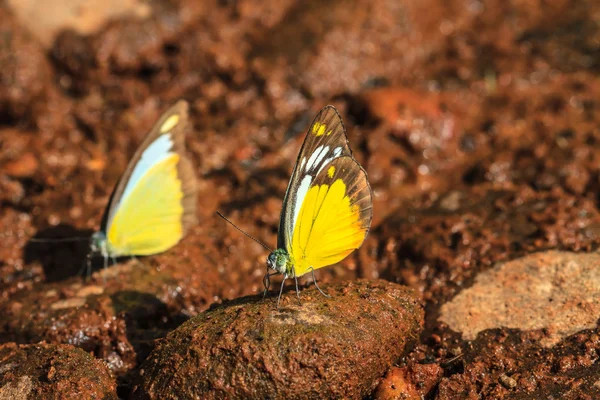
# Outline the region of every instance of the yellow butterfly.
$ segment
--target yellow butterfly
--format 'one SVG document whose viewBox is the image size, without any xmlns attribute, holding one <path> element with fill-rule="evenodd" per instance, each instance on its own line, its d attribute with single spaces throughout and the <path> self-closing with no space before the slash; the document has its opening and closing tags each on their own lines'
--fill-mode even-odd
<svg viewBox="0 0 600 400">
<path fill-rule="evenodd" d="M 296 282 L 296 291 L 298 295 L 298 277 L 310 272 L 317 288 L 324 294 L 317 285 L 314 274 L 314 270 L 340 262 L 353 251 L 361 246 L 369 230 L 372 218 L 372 194 L 365 170 L 361 166 L 352 156 L 343 124 L 340 115 L 333 106 L 326 106 L 317 115 L 310 127 L 296 162 L 284 199 L 280 219 L 277 247 L 267 258 L 267 273 L 264 279 L 266 293 L 270 285 L 270 277 L 280 273 L 284 277 L 279 294 L 278 305 L 286 278 L 294 278 Z M 269 268 L 275 271 L 269 274 Z"/>
<path fill-rule="evenodd" d="M 100 231 L 94 233 L 90 240 L 90 256 L 97 254 L 103 256 L 106 268 L 108 258 L 130 255 L 150 255 L 165 251 L 179 242 L 188 230 L 196 221 L 196 198 L 197 182 L 191 162 L 185 153 L 184 139 L 188 125 L 188 103 L 181 100 L 164 113 L 149 133 L 134 155 L 113 193 L 104 214 Z"/>
</svg>

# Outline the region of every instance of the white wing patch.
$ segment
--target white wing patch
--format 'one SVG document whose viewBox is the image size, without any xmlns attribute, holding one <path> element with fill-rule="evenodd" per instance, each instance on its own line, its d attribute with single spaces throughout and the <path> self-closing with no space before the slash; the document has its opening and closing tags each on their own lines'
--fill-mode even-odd
<svg viewBox="0 0 600 400">
<path fill-rule="evenodd" d="M 152 166 L 170 156 L 172 153 L 173 142 L 170 134 L 164 134 L 159 137 L 146 148 L 135 166 L 133 171 L 127 183 L 127 185 L 120 200 L 120 203 L 124 202 L 137 183 L 148 171 Z"/>
<path fill-rule="evenodd" d="M 295 200 L 293 210 L 292 235 L 295 229 L 295 226 L 300 209 L 314 177 L 327 165 L 333 160 L 341 155 L 343 150 L 341 146 L 336 147 L 331 153 L 329 152 L 330 146 L 318 146 L 311 155 L 307 162 L 305 157 L 301 159 L 300 170 L 304 171 L 304 175 L 295 195 Z M 331 157 L 325 158 L 327 155 L 331 155 Z"/>
<path fill-rule="evenodd" d="M 295 196 L 294 212 L 294 216 L 292 222 L 292 232 L 294 232 L 297 219 L 301 206 L 308 191 L 313 178 L 311 175 L 305 175 L 302 180 L 299 186 Z"/>
<path fill-rule="evenodd" d="M 336 158 L 337 158 L 341 155 L 342 149 L 341 147 L 336 147 L 333 152 L 333 156 L 326 159 L 322 162 L 320 167 L 316 172 L 315 176 L 326 166 Z"/>
<path fill-rule="evenodd" d="M 314 170 L 320 163 L 322 160 L 327 154 L 329 150 L 329 146 L 319 146 L 313 153 L 310 157 L 307 163 L 306 167 L 306 171 Z"/>
</svg>

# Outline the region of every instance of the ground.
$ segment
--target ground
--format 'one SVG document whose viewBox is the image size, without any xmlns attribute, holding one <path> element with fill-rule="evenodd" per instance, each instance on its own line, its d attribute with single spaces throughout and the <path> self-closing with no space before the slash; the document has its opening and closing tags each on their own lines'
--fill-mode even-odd
<svg viewBox="0 0 600 400">
<path fill-rule="evenodd" d="M 300 144 L 313 116 L 326 104 L 334 104 L 342 115 L 355 158 L 365 167 L 374 193 L 372 229 L 362 248 L 337 265 L 318 271 L 317 278 L 324 285 L 379 278 L 412 288 L 426 310 L 420 338 L 396 362 L 371 396 L 394 399 L 396 387 L 425 398 L 597 398 L 600 394 L 598 317 L 594 295 L 597 291 L 596 251 L 600 242 L 600 23 L 600 5 L 592 1 L 365 1 L 285 2 L 163 0 L 110 3 L 52 0 L 43 8 L 8 0 L 0 4 L 0 342 L 68 344 L 82 349 L 108 366 L 119 397 L 128 398 L 139 376 L 140 367 L 161 339 L 213 304 L 261 293 L 267 251 L 214 215 L 217 210 L 269 246 L 275 245 L 281 203 Z M 89 280 L 79 273 L 88 251 L 87 237 L 98 228 L 112 190 L 143 137 L 163 111 L 180 98 L 188 100 L 193 128 L 186 145 L 199 177 L 198 222 L 181 243 L 161 255 L 132 260 L 124 258 L 104 271 L 99 259 Z M 510 318 L 532 304 L 564 317 L 560 320 Z M 0 385 L 20 385 L 15 375 L 8 376 L 0 364 Z M 44 243 L 33 239 L 80 238 L 84 240 Z M 515 284 L 521 279 L 536 285 L 537 291 Z M 466 326 L 460 317 L 466 315 L 475 322 Z M 506 304 L 490 293 L 507 296 Z M 568 306 L 576 308 L 571 322 Z M 516 299 L 508 288 L 518 287 Z"/>
</svg>

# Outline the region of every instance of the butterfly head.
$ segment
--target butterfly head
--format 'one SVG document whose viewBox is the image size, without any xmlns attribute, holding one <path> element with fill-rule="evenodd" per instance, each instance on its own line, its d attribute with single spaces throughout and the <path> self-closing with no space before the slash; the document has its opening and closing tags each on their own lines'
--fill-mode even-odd
<svg viewBox="0 0 600 400">
<path fill-rule="evenodd" d="M 291 264 L 291 259 L 287 251 L 283 248 L 279 248 L 270 253 L 267 259 L 267 264 L 268 268 L 272 269 L 282 274 L 288 274 Z"/>
<path fill-rule="evenodd" d="M 91 236 L 89 245 L 90 247 L 90 255 L 96 254 L 100 254 L 106 257 L 107 251 L 107 240 L 106 236 L 104 232 L 98 231 Z"/>
</svg>

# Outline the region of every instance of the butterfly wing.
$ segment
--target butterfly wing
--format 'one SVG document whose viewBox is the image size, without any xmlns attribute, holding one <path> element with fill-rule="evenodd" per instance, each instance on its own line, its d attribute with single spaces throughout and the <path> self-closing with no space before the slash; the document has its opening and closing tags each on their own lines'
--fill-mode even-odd
<svg viewBox="0 0 600 400">
<path fill-rule="evenodd" d="M 372 217 L 372 196 L 366 173 L 356 160 L 349 156 L 342 156 L 332 160 L 323 167 L 309 187 L 300 208 L 288 251 L 293 263 L 296 276 L 300 276 L 311 270 L 337 263 L 361 246 L 369 230 Z"/>
<path fill-rule="evenodd" d="M 283 202 L 278 233 L 278 248 L 289 248 L 300 209 L 308 190 L 325 164 L 329 163 L 336 158 L 343 156 L 351 156 L 345 131 L 340 115 L 333 106 L 325 106 L 317 115 L 309 128 L 304 142 L 297 159 Z"/>
<path fill-rule="evenodd" d="M 179 241 L 196 221 L 196 177 L 190 160 L 186 157 L 184 140 L 188 124 L 188 104 L 184 101 L 179 101 L 161 116 L 134 155 L 113 194 L 106 212 L 102 229 L 106 234 L 111 255 L 145 255 L 154 254 L 167 250 Z"/>
</svg>

